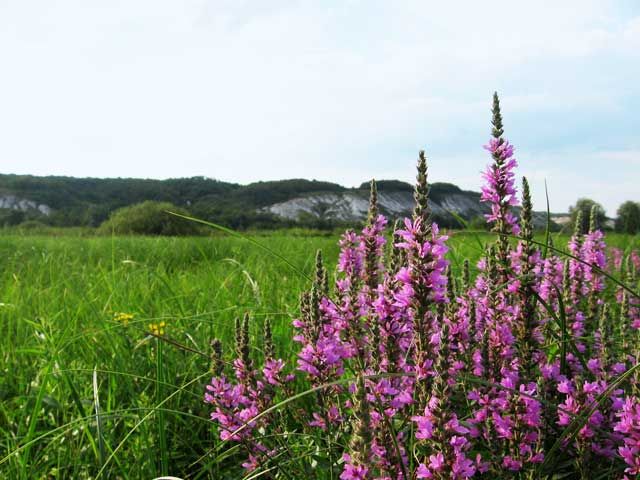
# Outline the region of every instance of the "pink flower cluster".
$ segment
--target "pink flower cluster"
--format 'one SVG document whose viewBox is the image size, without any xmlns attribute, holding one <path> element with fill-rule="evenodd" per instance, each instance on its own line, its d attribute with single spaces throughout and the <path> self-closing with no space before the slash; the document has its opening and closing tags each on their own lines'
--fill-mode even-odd
<svg viewBox="0 0 640 480">
<path fill-rule="evenodd" d="M 256 432 L 268 426 L 271 418 L 260 414 L 272 405 L 278 389 L 285 388 L 288 382 L 293 380 L 293 375 L 284 373 L 285 361 L 267 357 L 260 371 L 252 369 L 251 363 L 237 357 L 233 362 L 233 371 L 236 381 L 231 381 L 223 373 L 213 377 L 206 387 L 204 401 L 214 407 L 210 417 L 219 427 L 220 440 L 241 443 L 246 450 L 247 458 L 242 464 L 245 469 L 252 470 L 258 467 L 273 451 L 257 438 Z M 249 345 L 238 345 L 246 348 Z"/>
<path fill-rule="evenodd" d="M 482 175 L 486 182 L 482 189 L 481 201 L 491 203 L 491 213 L 485 216 L 489 222 L 496 223 L 501 233 L 518 234 L 520 230 L 515 215 L 510 211 L 510 207 L 517 205 L 518 201 L 516 196 L 515 179 L 514 171 L 517 166 L 517 162 L 513 156 L 514 148 L 509 142 L 500 138 L 491 138 L 488 144 L 483 147 L 491 153 L 495 160 Z"/>
<path fill-rule="evenodd" d="M 270 439 L 269 432 L 300 435 L 306 448 L 322 454 L 328 466 L 340 479 L 465 479 L 490 474 L 499 478 L 542 478 L 551 473 L 568 478 L 596 478 L 610 471 L 630 479 L 640 474 L 640 404 L 638 374 L 619 382 L 620 375 L 638 363 L 639 353 L 640 302 L 633 292 L 638 282 L 633 254 L 614 253 L 613 266 L 608 266 L 604 234 L 599 230 L 574 234 L 567 246 L 570 257 L 543 250 L 534 242 L 528 184 L 524 183 L 520 221 L 511 209 L 517 205 L 512 144 L 502 139 L 502 118 L 494 102 L 494 136 L 486 147 L 494 159 L 484 175 L 483 200 L 491 205 L 487 219 L 495 224 L 498 240 L 487 248 L 473 276 L 468 263 L 459 279 L 447 259 L 447 237 L 428 219 L 426 164 L 419 164 L 416 213 L 387 234 L 387 219 L 378 213 L 373 189 L 369 220 L 360 232 L 348 230 L 339 241 L 340 252 L 334 280 L 318 257 L 312 290 L 303 294 L 299 319 L 294 319 L 295 340 L 300 346 L 295 362 L 296 386 L 311 399 L 279 419 L 260 413 L 295 391 L 284 361 L 268 357 L 260 371 L 253 370 L 243 341 L 234 365 L 236 382 L 220 374 L 212 379 L 205 396 L 222 439 L 241 444 L 246 453 L 245 468 L 279 468 L 276 458 L 289 447 Z M 631 288 L 616 291 L 605 272 L 624 269 Z M 516 243 L 505 238 L 523 233 Z M 615 338 L 624 339 L 623 345 L 614 345 Z"/>
<path fill-rule="evenodd" d="M 627 466 L 625 470 L 625 479 L 636 478 L 640 473 L 640 400 L 636 397 L 627 397 L 622 407 L 617 413 L 618 421 L 615 425 L 614 430 L 623 434 L 623 443 L 618 450 L 619 454 L 624 460 Z"/>
</svg>

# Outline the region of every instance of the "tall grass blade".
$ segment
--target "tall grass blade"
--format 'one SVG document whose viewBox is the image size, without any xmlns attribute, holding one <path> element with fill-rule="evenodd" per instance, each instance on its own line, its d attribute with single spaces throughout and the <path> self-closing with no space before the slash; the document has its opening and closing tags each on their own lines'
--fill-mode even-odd
<svg viewBox="0 0 640 480">
<path fill-rule="evenodd" d="M 224 226 L 211 222 L 180 214 L 175 212 L 167 211 L 169 214 L 208 226 L 233 236 L 244 240 L 260 248 L 276 258 L 282 261 L 287 265 L 295 272 L 309 281 L 313 279 L 285 257 L 263 244 L 249 237 Z"/>
<path fill-rule="evenodd" d="M 92 378 L 94 409 L 95 414 L 96 430 L 98 441 L 100 466 L 104 464 L 106 456 L 105 451 L 105 445 L 103 433 L 103 428 L 100 405 L 99 398 L 99 394 L 97 374 L 97 367 L 94 367 Z"/>
<path fill-rule="evenodd" d="M 547 257 L 548 251 L 550 243 L 551 227 L 551 222 L 550 205 L 548 192 L 546 178 L 544 184 L 545 188 L 546 208 L 546 216 L 545 239 L 545 244 L 543 248 L 542 256 L 545 260 Z"/>
<path fill-rule="evenodd" d="M 168 456 L 166 432 L 166 422 L 164 410 L 160 409 L 157 412 L 157 424 L 161 465 L 161 471 L 162 475 L 168 475 Z M 163 390 L 162 386 L 165 378 L 164 372 L 163 349 L 163 343 L 158 339 L 156 339 L 156 376 L 157 380 L 156 387 L 156 400 L 159 404 L 162 400 Z"/>
</svg>

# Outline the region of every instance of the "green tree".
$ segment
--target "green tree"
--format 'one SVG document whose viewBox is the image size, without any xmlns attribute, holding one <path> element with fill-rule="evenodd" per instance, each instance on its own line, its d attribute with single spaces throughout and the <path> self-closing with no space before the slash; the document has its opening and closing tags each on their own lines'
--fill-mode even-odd
<svg viewBox="0 0 640 480">
<path fill-rule="evenodd" d="M 185 215 L 190 215 L 187 211 L 168 202 L 145 201 L 141 203 L 119 209 L 113 212 L 108 219 L 101 225 L 100 230 L 104 233 L 128 234 L 147 235 L 179 236 L 196 235 L 200 231 L 196 223 L 167 213 L 169 211 Z"/>
<path fill-rule="evenodd" d="M 569 208 L 569 212 L 571 216 L 571 227 L 574 232 L 576 228 L 575 222 L 579 212 L 582 212 L 582 225 L 579 226 L 582 233 L 587 233 L 589 230 L 591 211 L 594 206 L 596 207 L 596 221 L 599 228 L 603 228 L 606 221 L 606 216 L 604 208 L 598 203 L 593 200 L 586 198 L 579 198 L 575 205 Z"/>
<path fill-rule="evenodd" d="M 19 224 L 25 220 L 25 216 L 24 212 L 17 210 L 5 208 L 0 208 L 0 226 L 13 226 Z"/>
<path fill-rule="evenodd" d="M 617 211 L 617 217 L 615 223 L 615 227 L 616 231 L 625 233 L 634 234 L 640 232 L 640 203 L 632 201 L 626 201 L 620 205 Z"/>
</svg>

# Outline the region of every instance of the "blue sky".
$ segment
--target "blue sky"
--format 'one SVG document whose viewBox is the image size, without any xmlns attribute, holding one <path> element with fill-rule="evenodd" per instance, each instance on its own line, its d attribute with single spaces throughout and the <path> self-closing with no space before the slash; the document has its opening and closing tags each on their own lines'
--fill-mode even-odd
<svg viewBox="0 0 640 480">
<path fill-rule="evenodd" d="M 563 211 L 580 196 L 595 198 L 613 215 L 621 201 L 640 198 L 640 3 L 636 1 L 579 0 L 523 2 L 503 1 L 298 1 L 186 0 L 58 1 L 0 0 L 0 172 L 45 175 L 166 178 L 201 175 L 239 183 L 297 177 L 331 180 L 351 187 L 373 177 L 412 181 L 417 150 L 426 148 L 432 181 L 449 181 L 469 189 L 479 190 L 480 174 L 489 159 L 481 147 L 488 137 L 491 95 L 495 89 L 501 94 L 506 136 L 515 144 L 520 174 L 530 179 L 538 209 L 544 209 L 544 180 L 548 182 L 552 211 Z"/>
</svg>

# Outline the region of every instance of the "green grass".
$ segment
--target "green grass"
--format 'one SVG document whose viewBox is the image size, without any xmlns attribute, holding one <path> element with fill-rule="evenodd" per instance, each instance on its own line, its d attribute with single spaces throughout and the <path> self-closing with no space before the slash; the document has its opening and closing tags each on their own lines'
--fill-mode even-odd
<svg viewBox="0 0 640 480">
<path fill-rule="evenodd" d="M 210 339 L 220 337 L 228 352 L 232 345 L 234 319 L 247 310 L 252 313 L 252 331 L 257 349 L 265 317 L 271 317 L 278 354 L 293 361 L 297 348 L 291 341 L 291 320 L 296 314 L 300 292 L 307 287 L 307 280 L 284 262 L 243 239 L 230 237 L 167 238 L 49 237 L 15 235 L 0 237 L 0 477 L 13 479 L 52 478 L 150 478 L 165 473 L 181 476 L 202 474 L 202 478 L 225 478 L 206 454 L 218 444 L 202 396 L 208 377 Z M 286 232 L 251 237 L 288 260 L 305 274 L 311 274 L 316 249 L 321 248 L 329 266 L 335 265 L 338 256 L 337 237 L 293 235 Z M 457 269 L 465 258 L 478 259 L 484 242 L 494 238 L 489 234 L 454 233 L 449 243 L 452 266 Z M 163 322 L 172 344 L 148 336 L 149 324 Z M 608 235 L 609 245 L 625 248 L 638 244 L 637 238 Z M 116 312 L 135 314 L 127 326 L 113 318 Z M 555 245 L 563 249 L 567 237 L 556 238 Z"/>
</svg>

